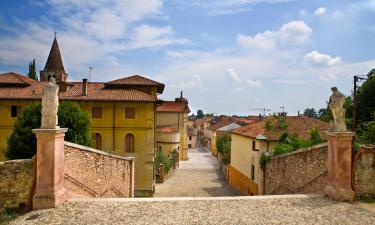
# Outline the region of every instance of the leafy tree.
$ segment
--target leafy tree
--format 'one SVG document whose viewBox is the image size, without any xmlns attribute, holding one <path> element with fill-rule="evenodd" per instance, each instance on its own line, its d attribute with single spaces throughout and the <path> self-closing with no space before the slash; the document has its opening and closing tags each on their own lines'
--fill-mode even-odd
<svg viewBox="0 0 375 225">
<path fill-rule="evenodd" d="M 359 134 L 359 141 L 363 143 L 371 144 L 375 144 L 375 121 L 371 121 L 363 123 L 360 129 Z"/>
<path fill-rule="evenodd" d="M 375 112 L 375 69 L 372 69 L 368 74 L 368 78 L 358 90 L 357 95 L 357 118 L 358 124 L 360 124 L 368 121 L 372 121 L 375 119 L 373 116 L 373 112 Z"/>
<path fill-rule="evenodd" d="M 221 135 L 217 137 L 216 142 L 216 146 L 218 150 L 218 151 L 222 156 L 223 161 L 225 164 L 229 164 L 230 163 L 231 149 L 231 144 L 230 135 L 226 135 Z"/>
<path fill-rule="evenodd" d="M 35 59 L 33 59 L 29 64 L 29 68 L 28 77 L 32 79 L 37 81 L 38 79 L 37 74 L 36 76 L 36 72 Z"/>
<path fill-rule="evenodd" d="M 204 114 L 202 110 L 200 108 L 197 112 L 197 118 L 199 119 L 204 117 Z"/>
<path fill-rule="evenodd" d="M 327 105 L 327 108 L 323 108 L 319 109 L 318 114 L 318 118 L 323 121 L 328 122 L 332 120 L 333 120 L 333 118 L 332 113 L 328 107 Z"/>
<path fill-rule="evenodd" d="M 31 158 L 36 152 L 36 138 L 31 129 L 39 128 L 41 124 L 41 103 L 34 103 L 26 107 L 25 107 L 16 122 L 13 132 L 8 140 L 8 150 L 6 154 L 8 159 L 16 159 Z M 69 128 L 65 136 L 65 140 L 73 142 L 82 145 L 91 146 L 92 144 L 91 136 L 88 129 L 91 127 L 91 121 L 88 114 L 80 110 L 78 104 L 70 102 L 60 102 L 58 114 L 59 120 L 59 126 Z"/>
<path fill-rule="evenodd" d="M 308 108 L 304 110 L 304 115 L 311 118 L 318 118 L 318 115 L 315 109 L 313 108 Z"/>
</svg>

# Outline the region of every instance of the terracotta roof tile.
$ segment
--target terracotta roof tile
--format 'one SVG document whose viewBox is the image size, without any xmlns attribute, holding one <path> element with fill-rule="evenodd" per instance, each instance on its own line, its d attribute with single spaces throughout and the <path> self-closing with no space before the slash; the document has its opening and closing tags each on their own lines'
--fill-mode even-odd
<svg viewBox="0 0 375 225">
<path fill-rule="evenodd" d="M 303 116 L 287 116 L 285 121 L 287 125 L 287 128 L 282 130 L 278 129 L 272 130 L 267 130 L 265 127 L 266 121 L 270 121 L 273 125 L 277 124 L 277 119 L 271 117 L 267 118 L 262 121 L 258 122 L 242 127 L 232 130 L 232 133 L 241 135 L 253 138 L 255 138 L 259 135 L 263 135 L 267 140 L 272 141 L 278 141 L 282 134 L 286 132 L 290 134 L 297 134 L 299 138 L 308 139 L 310 138 L 309 129 L 314 128 L 318 129 L 323 138 L 325 138 L 325 131 L 329 130 L 329 124 L 325 122 L 315 119 L 310 118 Z"/>
<path fill-rule="evenodd" d="M 36 81 L 25 76 L 17 73 L 12 72 L 8 72 L 6 73 L 0 74 L 0 86 L 28 86 L 32 83 L 36 82 Z"/>
<path fill-rule="evenodd" d="M 157 108 L 157 112 L 185 112 L 189 113 L 190 111 L 189 107 L 185 103 L 185 102 L 167 101 L 162 101 L 162 102 Z"/>
<path fill-rule="evenodd" d="M 178 132 L 178 129 L 177 128 L 169 127 L 157 127 L 156 130 L 157 132 L 168 133 L 173 133 Z"/>
<path fill-rule="evenodd" d="M 72 87 L 68 91 L 59 93 L 59 98 L 63 100 L 86 101 L 137 101 L 156 102 L 158 97 L 132 88 L 127 89 L 111 88 L 106 88 L 104 83 L 93 83 L 91 82 L 87 83 L 88 89 L 88 95 L 83 97 L 82 92 L 82 82 L 72 82 Z M 38 82 L 25 77 L 24 79 L 29 82 L 29 86 L 22 87 L 16 86 L 6 86 L 0 87 L 0 100 L 41 100 L 43 92 L 43 87 L 49 82 L 45 81 L 40 81 Z M 5 80 L 4 82 L 8 80 L 16 80 L 23 76 L 18 74 L 8 74 L 6 75 L 0 75 L 0 81 Z M 11 76 L 12 78 L 7 77 Z"/>
<path fill-rule="evenodd" d="M 155 81 L 144 77 L 139 75 L 135 75 L 131 76 L 115 80 L 111 81 L 105 83 L 106 86 L 148 86 L 152 86 L 157 87 L 158 91 L 158 93 L 162 93 L 164 89 L 165 85 L 161 83 Z"/>
</svg>

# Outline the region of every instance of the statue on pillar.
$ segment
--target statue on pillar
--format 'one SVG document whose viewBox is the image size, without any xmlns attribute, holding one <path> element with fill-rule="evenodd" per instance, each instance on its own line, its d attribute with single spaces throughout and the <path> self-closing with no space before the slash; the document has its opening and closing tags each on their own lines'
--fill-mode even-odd
<svg viewBox="0 0 375 225">
<path fill-rule="evenodd" d="M 57 116 L 59 103 L 58 100 L 58 96 L 59 86 L 57 85 L 54 77 L 51 77 L 48 84 L 44 87 L 44 92 L 42 98 L 42 114 L 41 125 L 41 129 L 57 129 L 59 128 L 58 123 L 58 114 Z"/>
<path fill-rule="evenodd" d="M 344 110 L 345 97 L 336 87 L 332 87 L 331 89 L 333 93 L 330 97 L 329 102 L 329 107 L 332 113 L 334 121 L 334 125 L 332 129 L 333 132 L 346 132 L 347 130 L 345 120 L 345 108 Z"/>
</svg>

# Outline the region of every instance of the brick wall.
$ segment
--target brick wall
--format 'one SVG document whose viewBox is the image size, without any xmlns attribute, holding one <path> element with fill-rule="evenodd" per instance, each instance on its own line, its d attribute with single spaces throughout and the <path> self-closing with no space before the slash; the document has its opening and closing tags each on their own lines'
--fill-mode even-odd
<svg viewBox="0 0 375 225">
<path fill-rule="evenodd" d="M 354 158 L 353 165 L 353 187 L 358 197 L 366 197 L 375 198 L 375 148 L 369 149 L 371 148 L 365 149 L 364 148 L 359 150 L 356 154 Z"/>
<path fill-rule="evenodd" d="M 34 182 L 33 159 L 27 159 L 23 160 L 15 160 L 0 162 L 0 211 L 5 208 L 13 208 L 21 206 L 22 207 L 24 206 L 28 208 L 31 206 L 32 189 Z"/>
<path fill-rule="evenodd" d="M 131 157 L 123 157 L 110 154 L 105 152 L 71 143 L 65 142 L 64 150 L 65 164 L 65 181 L 64 185 L 70 196 L 111 198 L 118 197 L 133 197 L 134 191 L 134 159 Z"/>
<path fill-rule="evenodd" d="M 326 185 L 327 169 L 327 154 L 328 148 L 327 143 L 324 143 L 283 155 L 274 157 L 268 162 L 265 171 L 265 177 L 264 181 L 265 185 L 265 194 L 291 194 L 314 193 L 323 193 L 324 186 Z"/>
</svg>

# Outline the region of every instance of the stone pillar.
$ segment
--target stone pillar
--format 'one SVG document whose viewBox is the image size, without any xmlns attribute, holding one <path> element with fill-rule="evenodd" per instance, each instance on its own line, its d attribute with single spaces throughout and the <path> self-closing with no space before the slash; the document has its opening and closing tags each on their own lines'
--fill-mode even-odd
<svg viewBox="0 0 375 225">
<path fill-rule="evenodd" d="M 64 187 L 64 138 L 67 128 L 58 128 L 56 129 L 34 129 L 32 132 L 36 134 L 37 142 L 37 154 L 36 177 L 35 195 L 33 197 L 33 209 L 53 208 L 65 202 L 67 198 L 66 190 Z"/>
<path fill-rule="evenodd" d="M 355 201 L 355 194 L 352 188 L 351 182 L 352 170 L 351 165 L 352 167 L 352 144 L 353 136 L 356 134 L 352 132 L 327 132 L 328 142 L 328 165 L 327 184 L 324 189 L 325 195 L 337 201 Z"/>
</svg>

